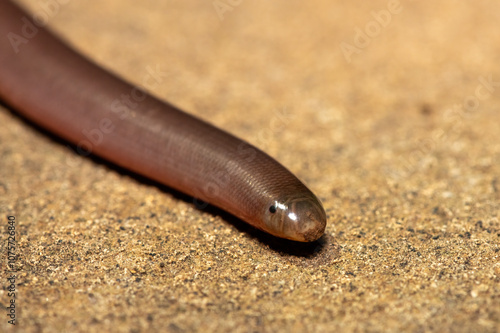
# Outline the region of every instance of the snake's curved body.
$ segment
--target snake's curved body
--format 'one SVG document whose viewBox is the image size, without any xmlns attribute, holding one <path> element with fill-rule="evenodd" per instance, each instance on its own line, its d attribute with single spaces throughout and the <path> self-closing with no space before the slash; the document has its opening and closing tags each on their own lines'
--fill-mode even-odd
<svg viewBox="0 0 500 333">
<path fill-rule="evenodd" d="M 114 163 L 223 209 L 256 227 L 279 237 L 300 241 L 314 241 L 323 234 L 326 224 L 325 211 L 316 196 L 291 173 L 272 158 L 260 150 L 221 130 L 145 93 L 96 65 L 67 46 L 50 32 L 31 21 L 28 14 L 9 1 L 0 0 L 0 97 L 24 116 L 61 137 L 75 144 L 83 151 L 89 151 Z M 133 103 L 124 103 L 121 95 L 135 95 Z M 33 33 L 31 37 L 24 36 L 22 32 Z"/>
</svg>

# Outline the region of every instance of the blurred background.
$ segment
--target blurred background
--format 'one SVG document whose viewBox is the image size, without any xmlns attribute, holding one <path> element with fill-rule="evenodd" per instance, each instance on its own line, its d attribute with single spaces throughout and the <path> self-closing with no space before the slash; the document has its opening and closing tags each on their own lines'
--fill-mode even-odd
<svg viewBox="0 0 500 333">
<path fill-rule="evenodd" d="M 299 1 L 295 0 L 145 1 L 19 0 L 41 25 L 47 25 L 83 54 L 132 83 L 252 143 L 280 161 L 306 183 L 323 201 L 330 221 L 322 241 L 293 254 L 290 244 L 276 244 L 214 213 L 195 210 L 191 202 L 80 156 L 19 120 L 11 111 L 0 112 L 1 172 L 0 201 L 2 212 L 14 212 L 22 222 L 23 291 L 21 331 L 89 330 L 134 331 L 166 329 L 172 333 L 205 330 L 221 332 L 274 331 L 469 331 L 492 332 L 500 330 L 499 185 L 500 34 L 500 4 L 494 0 L 464 1 Z M 57 248 L 56 239 L 67 245 Z"/>
</svg>

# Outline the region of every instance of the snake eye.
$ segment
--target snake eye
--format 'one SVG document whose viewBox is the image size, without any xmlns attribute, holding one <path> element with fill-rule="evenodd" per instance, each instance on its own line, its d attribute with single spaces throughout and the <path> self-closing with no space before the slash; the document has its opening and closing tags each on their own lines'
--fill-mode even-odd
<svg viewBox="0 0 500 333">
<path fill-rule="evenodd" d="M 273 205 L 269 207 L 269 212 L 273 214 L 276 213 L 277 210 L 275 206 Z"/>
</svg>

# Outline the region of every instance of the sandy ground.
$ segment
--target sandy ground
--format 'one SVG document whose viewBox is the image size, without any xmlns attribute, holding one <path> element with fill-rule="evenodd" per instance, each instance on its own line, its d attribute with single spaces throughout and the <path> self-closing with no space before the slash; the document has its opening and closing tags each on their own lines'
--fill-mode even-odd
<svg viewBox="0 0 500 333">
<path fill-rule="evenodd" d="M 7 253 L 8 214 L 15 216 L 18 248 L 16 288 L 16 328 L 8 324 L 7 309 L 0 315 L 0 331 L 11 332 L 194 332 L 400 332 L 500 332 L 500 181 L 500 66 L 500 3 L 490 0 L 469 2 L 445 1 L 229 1 L 55 1 L 19 1 L 84 54 L 141 87 L 149 70 L 158 73 L 157 84 L 147 84 L 148 91 L 259 146 L 295 173 L 321 198 L 329 217 L 325 235 L 318 242 L 304 245 L 281 241 L 258 232 L 217 209 L 196 210 L 190 198 L 130 174 L 103 161 L 81 157 L 61 141 L 42 132 L 20 119 L 14 111 L 0 106 L 0 210 L 2 222 L 0 303 L 8 306 Z"/>
</svg>

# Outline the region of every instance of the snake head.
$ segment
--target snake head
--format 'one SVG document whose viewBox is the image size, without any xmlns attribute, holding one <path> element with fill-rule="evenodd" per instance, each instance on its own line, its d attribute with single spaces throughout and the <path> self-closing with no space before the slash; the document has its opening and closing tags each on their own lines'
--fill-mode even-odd
<svg viewBox="0 0 500 333">
<path fill-rule="evenodd" d="M 264 222 L 266 230 L 276 236 L 296 241 L 305 242 L 311 242 L 317 240 L 324 233 L 326 226 L 326 214 L 322 205 L 313 193 L 309 192 L 308 193 L 298 194 L 273 200 L 269 203 L 264 214 Z"/>
</svg>

